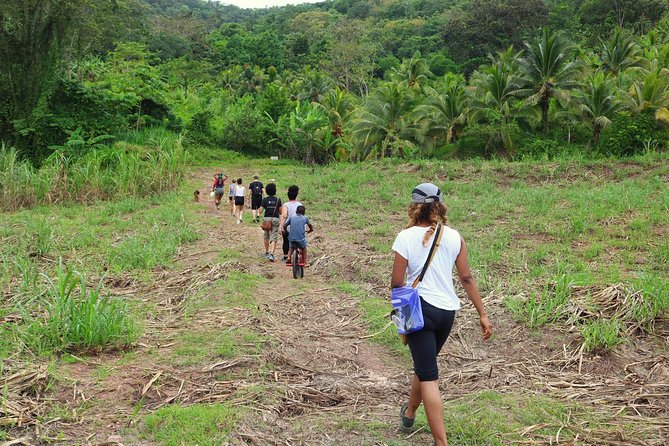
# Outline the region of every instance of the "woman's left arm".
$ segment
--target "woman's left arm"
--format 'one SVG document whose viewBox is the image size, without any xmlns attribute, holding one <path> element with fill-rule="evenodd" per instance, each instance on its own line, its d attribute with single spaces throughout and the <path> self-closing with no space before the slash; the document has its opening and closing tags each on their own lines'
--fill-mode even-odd
<svg viewBox="0 0 669 446">
<path fill-rule="evenodd" d="M 465 241 L 461 237 L 461 245 L 460 252 L 456 260 L 456 266 L 459 278 L 464 289 L 467 295 L 479 314 L 483 338 L 486 340 L 490 338 L 492 334 L 492 325 L 485 311 L 481 297 L 478 288 L 471 272 L 467 257 L 467 251 Z"/>
<path fill-rule="evenodd" d="M 395 253 L 391 281 L 391 288 L 396 288 L 401 287 L 405 285 L 405 277 L 409 261 L 396 252 Z"/>
</svg>

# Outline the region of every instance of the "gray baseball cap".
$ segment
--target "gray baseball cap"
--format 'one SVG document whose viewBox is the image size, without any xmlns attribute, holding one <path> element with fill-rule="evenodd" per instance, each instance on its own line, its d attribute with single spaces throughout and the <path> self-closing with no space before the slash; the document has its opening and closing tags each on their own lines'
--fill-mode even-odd
<svg viewBox="0 0 669 446">
<path fill-rule="evenodd" d="M 442 194 L 439 188 L 435 185 L 431 183 L 422 183 L 415 187 L 412 192 L 412 203 L 423 203 L 442 202 Z"/>
</svg>

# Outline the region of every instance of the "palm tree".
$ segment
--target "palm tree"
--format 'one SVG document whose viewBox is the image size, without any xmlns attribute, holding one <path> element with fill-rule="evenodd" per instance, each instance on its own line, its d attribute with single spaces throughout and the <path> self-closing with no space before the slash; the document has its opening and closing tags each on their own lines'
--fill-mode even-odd
<svg viewBox="0 0 669 446">
<path fill-rule="evenodd" d="M 248 65 L 245 65 L 241 74 L 241 79 L 243 91 L 247 93 L 254 94 L 261 90 L 265 82 L 266 78 L 264 70 L 261 68 L 256 66 L 252 67 Z"/>
<path fill-rule="evenodd" d="M 645 60 L 642 56 L 642 51 L 632 35 L 620 28 L 617 28 L 610 40 L 606 42 L 600 39 L 601 48 L 600 61 L 601 59 L 600 67 L 602 71 L 618 78 L 618 87 L 621 83 L 620 75 L 629 68 L 644 66 Z"/>
<path fill-rule="evenodd" d="M 501 71 L 512 74 L 517 76 L 521 69 L 521 58 L 523 54 L 523 50 L 515 51 L 513 45 L 511 45 L 505 50 L 500 51 L 495 55 L 489 54 L 488 57 L 492 65 L 498 66 Z"/>
<path fill-rule="evenodd" d="M 392 75 L 395 80 L 401 81 L 406 83 L 408 87 L 419 87 L 427 81 L 428 77 L 432 75 L 427 62 L 423 57 L 422 59 L 420 52 L 416 51 L 411 58 L 403 61 L 398 69 L 392 68 Z"/>
<path fill-rule="evenodd" d="M 519 107 L 517 96 L 521 90 L 521 81 L 511 70 L 512 66 L 505 63 L 497 63 L 490 66 L 484 67 L 474 73 L 471 82 L 472 86 L 471 119 L 476 122 L 483 122 L 498 128 L 497 135 L 507 153 L 511 153 L 514 147 L 511 132 L 511 125 L 514 121 Z"/>
<path fill-rule="evenodd" d="M 443 144 L 448 144 L 456 140 L 462 127 L 466 124 L 467 118 L 468 102 L 465 92 L 465 79 L 460 75 L 447 74 L 444 78 L 443 89 L 437 90 L 428 86 L 425 91 L 427 98 L 422 104 L 416 107 L 413 113 L 413 120 L 418 127 L 418 138 L 421 142 L 432 141 Z"/>
<path fill-rule="evenodd" d="M 323 99 L 325 93 L 331 89 L 333 83 L 331 78 L 328 77 L 325 73 L 307 68 L 300 80 L 298 97 L 301 101 L 307 99 L 311 102 L 315 102 L 320 103 Z"/>
<path fill-rule="evenodd" d="M 388 82 L 380 85 L 373 95 L 368 98 L 360 109 L 356 111 L 352 128 L 352 138 L 356 144 L 356 154 L 358 158 L 369 159 L 375 156 L 381 157 L 396 155 L 405 155 L 406 149 L 414 146 L 409 140 L 408 121 L 407 117 L 413 107 L 413 96 L 405 83 Z"/>
<path fill-rule="evenodd" d="M 521 79 L 506 71 L 498 65 L 492 65 L 475 72 L 472 76 L 471 84 L 475 99 L 473 102 L 474 110 L 474 117 L 476 117 L 476 112 L 481 109 L 490 108 L 495 110 L 501 114 L 507 123 L 511 119 L 513 103 L 521 90 Z"/>
<path fill-rule="evenodd" d="M 332 127 L 332 135 L 338 138 L 343 136 L 343 127 L 353 108 L 355 96 L 352 95 L 345 90 L 336 87 L 335 89 L 327 91 L 324 96 L 321 105 L 329 119 Z"/>
<path fill-rule="evenodd" d="M 644 57 L 649 61 L 645 66 L 646 72 L 655 72 L 665 74 L 669 74 L 669 43 L 665 43 L 665 44 L 657 46 L 647 50 Z"/>
<path fill-rule="evenodd" d="M 656 121 L 669 126 L 669 75 L 663 70 L 658 67 L 646 74 L 644 78 L 633 82 L 630 92 L 628 108 L 635 113 L 641 113 L 649 111 L 654 113 Z"/>
<path fill-rule="evenodd" d="M 232 68 L 224 70 L 220 74 L 218 79 L 219 83 L 224 89 L 229 91 L 233 93 L 239 89 L 241 82 L 242 71 L 241 67 L 237 66 L 233 66 Z"/>
<path fill-rule="evenodd" d="M 578 105 L 578 109 L 583 117 L 591 121 L 593 129 L 593 144 L 597 145 L 599 141 L 602 130 L 606 127 L 611 124 L 611 117 L 622 107 L 616 95 L 616 88 L 612 80 L 603 72 L 599 71 L 588 78 L 586 83 L 583 88 L 577 91 L 576 98 Z"/>
<path fill-rule="evenodd" d="M 569 60 L 572 47 L 571 43 L 557 33 L 551 34 L 545 27 L 542 36 L 534 45 L 526 44 L 526 54 L 521 60 L 521 65 L 524 70 L 524 76 L 529 85 L 520 94 L 527 96 L 527 104 L 540 107 L 541 113 L 541 119 L 543 131 L 548 132 L 548 113 L 551 99 L 555 98 L 561 106 L 565 106 L 569 100 L 569 90 L 577 85 L 576 78 L 580 72 L 578 62 Z"/>
<path fill-rule="evenodd" d="M 304 163 L 325 162 L 332 154 L 321 152 L 326 146 L 323 141 L 333 142 L 333 138 L 325 137 L 326 131 L 320 130 L 329 128 L 327 117 L 321 107 L 314 103 L 298 102 L 294 110 L 288 115 L 281 115 L 276 121 L 268 117 L 271 130 L 276 136 L 272 141 L 284 149 L 287 155 L 296 158 L 301 158 Z"/>
</svg>

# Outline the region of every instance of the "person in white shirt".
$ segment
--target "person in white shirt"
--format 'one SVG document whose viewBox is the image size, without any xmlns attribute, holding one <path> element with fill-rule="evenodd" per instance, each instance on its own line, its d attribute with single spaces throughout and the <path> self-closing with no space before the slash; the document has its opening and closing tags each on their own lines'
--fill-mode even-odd
<svg viewBox="0 0 669 446">
<path fill-rule="evenodd" d="M 235 216 L 237 220 L 237 224 L 242 223 L 242 216 L 245 203 L 245 193 L 246 189 L 242 184 L 242 179 L 238 177 L 237 181 L 237 185 L 235 186 L 234 193 Z"/>
<path fill-rule="evenodd" d="M 460 302 L 453 285 L 452 271 L 455 264 L 460 280 L 469 298 L 478 312 L 484 341 L 492 336 L 492 325 L 484 309 L 479 292 L 468 263 L 465 242 L 457 231 L 447 226 L 446 210 L 439 187 L 430 183 L 422 183 L 413 189 L 411 204 L 408 210 L 410 225 L 398 234 L 392 248 L 395 254 L 391 282 L 393 288 L 410 286 L 421 272 L 428 257 L 438 223 L 442 225 L 442 237 L 434 256 L 417 288 L 420 298 L 424 321 L 423 329 L 407 334 L 407 342 L 411 352 L 414 365 L 414 375 L 408 402 L 400 407 L 400 430 L 407 433 L 412 430 L 416 411 L 422 402 L 425 409 L 429 426 L 436 446 L 448 446 L 443 417 L 443 405 L 438 384 L 437 356 L 449 335 L 456 313 L 460 308 Z"/>
<path fill-rule="evenodd" d="M 287 230 L 283 230 L 283 225 L 286 220 L 296 215 L 296 210 L 298 206 L 302 206 L 301 202 L 297 201 L 297 196 L 299 192 L 299 188 L 297 185 L 293 185 L 288 188 L 288 193 L 287 193 L 289 201 L 283 204 L 279 224 L 279 229 L 282 235 L 283 243 L 282 242 L 283 260 L 288 262 L 289 258 L 288 259 L 289 243 L 288 236 L 289 232 Z"/>
</svg>

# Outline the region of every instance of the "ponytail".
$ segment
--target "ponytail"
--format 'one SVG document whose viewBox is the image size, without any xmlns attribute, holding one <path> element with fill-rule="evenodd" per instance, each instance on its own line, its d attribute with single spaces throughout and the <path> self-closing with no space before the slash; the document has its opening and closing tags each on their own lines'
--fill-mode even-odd
<svg viewBox="0 0 669 446">
<path fill-rule="evenodd" d="M 416 226 L 421 224 L 430 223 L 430 226 L 423 240 L 423 244 L 425 247 L 436 230 L 436 227 L 438 223 L 447 224 L 447 219 L 446 214 L 447 210 L 445 205 L 441 202 L 432 202 L 430 203 L 412 203 L 409 207 L 408 211 L 409 221 L 408 227 Z"/>
</svg>

